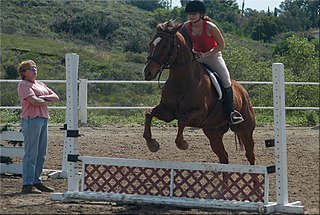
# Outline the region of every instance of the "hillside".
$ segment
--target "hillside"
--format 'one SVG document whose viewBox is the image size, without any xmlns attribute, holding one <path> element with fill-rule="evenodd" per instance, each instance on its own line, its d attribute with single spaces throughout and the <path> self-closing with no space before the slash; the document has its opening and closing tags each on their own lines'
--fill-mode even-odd
<svg viewBox="0 0 320 215">
<path fill-rule="evenodd" d="M 110 1 L 74 1 L 10 0 L 1 2 L 1 54 L 0 79 L 18 79 L 17 66 L 22 60 L 32 59 L 36 62 L 39 69 L 38 79 L 65 79 L 64 54 L 69 53 L 75 53 L 80 54 L 79 77 L 91 80 L 142 80 L 141 71 L 147 56 L 148 43 L 154 32 L 157 21 L 165 21 L 175 17 L 182 18 L 183 8 L 177 8 L 173 10 L 157 9 L 153 11 L 146 11 L 125 3 Z M 223 53 L 232 78 L 239 80 L 271 81 L 271 64 L 278 61 L 287 62 L 287 80 L 300 81 L 305 81 L 307 76 L 312 81 L 318 80 L 316 74 L 318 62 L 314 59 L 317 55 L 313 44 L 299 37 L 295 37 L 292 43 L 300 47 L 307 47 L 302 59 L 299 53 L 288 56 L 274 55 L 276 47 L 282 52 L 291 47 L 280 35 L 275 43 L 266 43 L 262 41 L 255 41 L 249 38 L 227 31 L 224 35 L 226 42 L 226 47 Z M 156 104 L 159 98 L 159 91 L 158 86 L 116 85 L 91 85 L 89 89 L 89 105 L 111 105 L 115 106 L 126 105 L 148 106 Z M 255 105 L 270 106 L 270 87 L 250 86 L 249 92 Z M 0 89 L 1 105 L 19 105 L 16 93 L 16 86 L 3 83 Z M 298 62 L 296 58 L 303 62 L 307 59 L 309 63 L 304 66 L 302 75 L 296 76 L 291 74 L 291 66 L 293 71 L 299 70 L 303 65 L 297 66 L 293 63 Z M 311 90 L 295 88 L 290 95 L 293 97 L 292 106 L 301 99 L 294 90 L 299 90 L 299 95 Z M 314 93 L 306 93 L 307 98 L 303 98 L 303 102 L 312 103 L 317 103 L 317 99 L 311 97 L 317 94 L 317 88 L 312 88 Z M 65 97 L 63 85 L 52 86 L 60 94 L 63 102 Z M 167 72 L 165 71 L 161 79 L 165 79 Z M 62 101 L 60 105 L 65 105 Z M 309 106 L 305 104 L 299 106 Z"/>
<path fill-rule="evenodd" d="M 3 78 L 14 78 L 13 72 L 7 71 L 16 66 L 22 59 L 29 58 L 35 59 L 40 66 L 44 64 L 42 68 L 56 71 L 51 74 L 57 78 L 61 78 L 61 67 L 56 64 L 63 64 L 64 53 L 73 52 L 80 54 L 83 64 L 87 66 L 80 71 L 80 78 L 98 79 L 123 78 L 128 79 L 141 78 L 131 74 L 126 77 L 113 74 L 112 78 L 109 73 L 114 73 L 111 67 L 116 67 L 118 71 L 135 71 L 138 64 L 144 63 L 148 49 L 147 44 L 154 31 L 157 21 L 167 19 L 162 16 L 168 16 L 168 20 L 171 15 L 167 15 L 161 11 L 158 13 L 145 11 L 124 3 L 109 1 L 39 1 L 35 0 L 25 1 L 13 0 L 13 1 L 1 1 L 1 48 L 4 58 L 2 61 L 1 71 L 5 70 L 8 75 L 12 74 L 12 76 Z M 256 42 L 247 40 L 242 43 L 236 45 L 244 45 L 248 48 L 255 47 L 259 51 L 264 50 L 263 46 Z M 40 78 L 45 79 L 51 79 L 50 77 L 40 73 Z M 233 40 L 238 38 L 228 35 L 227 40 Z M 182 13 L 177 8 L 174 13 Z M 48 59 L 42 63 L 43 57 Z M 100 70 L 99 74 L 96 74 L 96 69 Z M 108 69 L 108 72 L 100 71 Z"/>
<path fill-rule="evenodd" d="M 71 2 L 57 1 L 1 1 L 1 51 L 3 55 L 1 71 L 16 67 L 22 59 L 33 58 L 39 65 L 43 69 L 55 70 L 52 74 L 56 79 L 60 79 L 62 60 L 65 53 L 74 52 L 80 54 L 83 64 L 89 59 L 94 66 L 83 71 L 81 75 L 90 72 L 92 74 L 81 78 L 100 78 L 91 72 L 99 67 L 100 62 L 107 62 L 103 67 L 113 67 L 108 63 L 123 61 L 127 62 L 132 61 L 139 63 L 143 62 L 138 53 L 136 56 L 129 56 L 135 60 L 127 59 L 127 55 L 119 56 L 115 56 L 114 52 L 123 52 L 123 50 L 132 45 L 130 39 L 137 38 L 142 41 L 137 42 L 146 45 L 150 36 L 151 30 L 150 26 L 152 21 L 150 13 L 122 3 L 115 3 L 107 1 L 95 2 L 96 3 L 69 1 Z M 53 79 L 40 73 L 40 78 L 45 79 Z M 132 65 L 127 65 L 127 69 L 132 70 L 136 66 Z M 26 10 L 34 12 L 25 13 Z M 107 74 L 105 78 L 111 78 Z M 131 30 L 136 28 L 136 32 Z M 120 66 L 119 70 L 124 70 Z M 45 57 L 46 61 L 42 62 Z"/>
<path fill-rule="evenodd" d="M 125 3 L 109 1 L 44 1 L 34 0 L 26 1 L 15 0 L 11 1 L 2 1 L 1 4 L 2 33 L 19 35 L 23 36 L 44 37 L 52 39 L 58 38 L 63 40 L 75 42 L 81 44 L 94 44 L 106 50 L 118 48 L 124 46 L 121 42 L 126 41 L 135 36 L 139 35 L 139 39 L 146 39 L 149 35 L 151 30 L 150 27 L 152 23 L 152 17 L 150 12 L 140 10 Z"/>
</svg>

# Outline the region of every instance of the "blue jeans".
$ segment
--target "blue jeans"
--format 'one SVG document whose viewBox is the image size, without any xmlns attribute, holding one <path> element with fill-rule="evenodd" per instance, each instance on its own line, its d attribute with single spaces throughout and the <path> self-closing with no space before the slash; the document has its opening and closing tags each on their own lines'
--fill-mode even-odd
<svg viewBox="0 0 320 215">
<path fill-rule="evenodd" d="M 43 118 L 38 117 L 30 119 L 22 119 L 21 122 L 22 131 L 24 138 L 24 152 L 22 174 L 22 185 L 31 185 L 41 183 L 41 179 L 40 177 L 43 170 L 46 157 L 48 142 L 48 118 Z"/>
</svg>

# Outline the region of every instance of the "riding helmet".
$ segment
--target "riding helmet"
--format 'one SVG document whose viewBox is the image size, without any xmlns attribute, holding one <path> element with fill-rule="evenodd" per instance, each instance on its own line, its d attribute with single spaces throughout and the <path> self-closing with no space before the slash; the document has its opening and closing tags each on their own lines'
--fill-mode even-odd
<svg viewBox="0 0 320 215">
<path fill-rule="evenodd" d="M 185 13 L 195 12 L 204 13 L 205 13 L 205 7 L 203 3 L 203 2 L 195 0 L 196 1 L 190 1 L 187 5 L 185 9 Z"/>
</svg>

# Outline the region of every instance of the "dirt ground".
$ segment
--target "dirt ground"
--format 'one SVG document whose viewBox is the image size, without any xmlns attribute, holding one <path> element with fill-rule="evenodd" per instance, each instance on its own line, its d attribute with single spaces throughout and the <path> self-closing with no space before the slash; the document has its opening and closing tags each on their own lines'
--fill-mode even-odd
<svg viewBox="0 0 320 215">
<path fill-rule="evenodd" d="M 79 132 L 82 136 L 78 138 L 80 155 L 141 159 L 180 161 L 205 162 L 218 163 L 217 156 L 211 151 L 208 140 L 202 132 L 202 130 L 189 128 L 185 130 L 185 138 L 189 143 L 189 149 L 182 151 L 176 148 L 174 141 L 177 128 L 167 127 L 153 127 L 153 135 L 161 145 L 160 151 L 153 153 L 149 152 L 142 137 L 143 131 L 143 126 L 107 126 L 103 127 L 81 127 Z M 1 175 L 0 214 L 226 214 L 239 214 L 234 212 L 198 209 L 194 208 L 183 208 L 159 205 L 124 204 L 109 202 L 89 202 L 81 201 L 66 203 L 51 201 L 49 193 L 21 195 L 21 175 Z M 301 201 L 304 206 L 305 214 L 319 214 L 319 127 L 287 127 L 287 139 L 289 202 Z M 62 156 L 64 137 L 64 132 L 60 130 L 61 125 L 49 125 L 49 149 L 45 169 L 62 170 Z M 264 140 L 274 138 L 273 126 L 257 127 L 254 135 L 257 164 L 266 166 L 274 164 L 274 148 L 265 148 Z M 236 150 L 233 133 L 229 131 L 224 138 L 225 146 L 229 155 L 230 163 L 248 164 L 243 151 Z M 50 178 L 43 176 L 45 184 L 55 188 L 56 192 L 63 192 L 67 190 L 67 180 Z M 270 184 L 270 201 L 275 201 L 275 174 L 271 174 Z"/>
</svg>

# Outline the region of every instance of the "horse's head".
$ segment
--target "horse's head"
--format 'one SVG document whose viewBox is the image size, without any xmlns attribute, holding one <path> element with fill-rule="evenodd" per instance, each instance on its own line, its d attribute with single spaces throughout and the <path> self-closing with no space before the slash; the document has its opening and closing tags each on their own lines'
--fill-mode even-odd
<svg viewBox="0 0 320 215">
<path fill-rule="evenodd" d="M 148 58 L 146 63 L 143 69 L 143 73 L 146 80 L 150 80 L 154 79 L 159 72 L 166 66 L 174 62 L 178 54 L 177 39 L 176 32 L 181 28 L 182 24 L 177 24 L 173 21 L 168 21 L 157 26 L 157 30 L 153 38 L 149 43 L 150 50 Z"/>
</svg>

